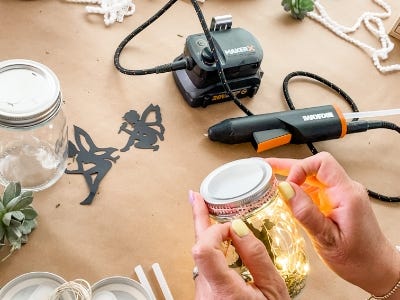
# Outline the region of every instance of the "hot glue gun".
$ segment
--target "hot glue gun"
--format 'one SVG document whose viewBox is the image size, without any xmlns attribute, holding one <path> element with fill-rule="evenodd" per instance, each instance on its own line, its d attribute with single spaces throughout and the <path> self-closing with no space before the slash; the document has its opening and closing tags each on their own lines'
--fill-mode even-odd
<svg viewBox="0 0 400 300">
<path fill-rule="evenodd" d="M 379 128 L 381 121 L 350 120 L 362 117 L 372 117 L 388 115 L 400 114 L 400 109 L 387 110 L 370 112 L 342 113 L 339 108 L 334 105 L 323 106 L 272 113 L 227 119 L 213 126 L 208 129 L 208 136 L 210 140 L 230 144 L 235 144 L 248 142 L 252 143 L 257 152 L 261 152 L 270 149 L 287 144 L 300 144 L 327 140 L 341 138 L 350 133 L 362 132 L 374 128 Z"/>
</svg>

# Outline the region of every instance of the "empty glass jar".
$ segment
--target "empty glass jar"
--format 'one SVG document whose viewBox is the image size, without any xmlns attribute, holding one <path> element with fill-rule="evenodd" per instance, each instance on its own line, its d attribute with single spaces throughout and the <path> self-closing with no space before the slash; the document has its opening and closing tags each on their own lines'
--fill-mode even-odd
<svg viewBox="0 0 400 300">
<path fill-rule="evenodd" d="M 280 196 L 277 187 L 278 182 L 272 171 L 272 169 L 266 161 L 260 158 L 247 158 L 225 164 L 211 172 L 203 181 L 200 188 L 200 192 L 208 207 L 211 219 L 215 222 L 222 223 L 238 218 L 243 220 L 258 239 L 264 243 L 266 250 L 281 276 L 285 280 L 289 293 L 292 298 L 299 294 L 304 286 L 309 268 L 308 260 L 304 249 L 305 243 L 298 230 L 290 211 Z M 231 267 L 237 270 L 246 281 L 252 281 L 252 276 L 244 265 L 230 242 L 226 242 L 225 247 L 227 263 Z"/>
<path fill-rule="evenodd" d="M 44 189 L 52 185 L 61 177 L 65 170 L 67 157 L 67 128 L 65 116 L 61 108 L 62 100 L 58 78 L 49 68 L 37 62 L 28 60 L 15 59 L 0 62 L 0 184 L 5 185 L 12 181 L 21 183 L 23 189 L 36 191 Z"/>
</svg>

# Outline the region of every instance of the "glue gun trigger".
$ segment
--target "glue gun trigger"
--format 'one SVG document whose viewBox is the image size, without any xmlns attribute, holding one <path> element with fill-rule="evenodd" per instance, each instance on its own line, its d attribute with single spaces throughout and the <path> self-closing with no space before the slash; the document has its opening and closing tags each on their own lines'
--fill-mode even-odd
<svg viewBox="0 0 400 300">
<path fill-rule="evenodd" d="M 252 142 L 253 146 L 256 150 L 259 153 L 270 149 L 290 143 L 292 136 L 290 132 L 284 129 L 272 129 L 269 130 L 254 132 Z"/>
</svg>

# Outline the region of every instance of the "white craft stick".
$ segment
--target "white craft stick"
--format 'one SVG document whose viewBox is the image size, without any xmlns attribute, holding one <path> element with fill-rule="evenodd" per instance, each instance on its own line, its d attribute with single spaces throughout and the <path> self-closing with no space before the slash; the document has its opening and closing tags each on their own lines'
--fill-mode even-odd
<svg viewBox="0 0 400 300">
<path fill-rule="evenodd" d="M 157 280 L 159 284 L 165 299 L 166 300 L 173 300 L 173 297 L 167 283 L 165 278 L 163 274 L 159 264 L 158 263 L 154 263 L 152 266 L 152 268 L 155 274 Z"/>
<path fill-rule="evenodd" d="M 139 281 L 149 293 L 151 298 L 155 300 L 157 300 L 156 299 L 150 284 L 147 278 L 141 265 L 137 265 L 134 269 L 138 277 Z"/>
</svg>

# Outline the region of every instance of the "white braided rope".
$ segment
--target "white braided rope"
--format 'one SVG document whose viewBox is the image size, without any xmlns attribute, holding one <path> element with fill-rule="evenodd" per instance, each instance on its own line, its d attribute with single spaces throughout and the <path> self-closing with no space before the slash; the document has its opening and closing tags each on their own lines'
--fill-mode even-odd
<svg viewBox="0 0 400 300">
<path fill-rule="evenodd" d="M 307 13 L 307 16 L 323 25 L 341 38 L 357 46 L 367 52 L 372 59 L 375 66 L 380 72 L 384 73 L 396 71 L 400 71 L 400 64 L 396 64 L 385 66 L 381 65 L 381 60 L 384 60 L 388 58 L 388 54 L 393 50 L 394 46 L 393 42 L 390 39 L 384 27 L 383 20 L 391 16 L 391 8 L 387 3 L 382 0 L 372 0 L 378 5 L 383 8 L 385 12 L 365 12 L 359 17 L 353 26 L 349 27 L 340 24 L 333 20 L 328 14 L 325 9 L 318 0 L 314 2 L 315 7 L 314 11 Z M 363 23 L 372 34 L 377 37 L 381 45 L 381 48 L 375 48 L 361 41 L 350 36 L 349 34 L 354 32 L 359 29 L 362 23 Z"/>
<path fill-rule="evenodd" d="M 65 0 L 68 2 L 77 3 L 96 4 L 99 6 L 87 5 L 85 10 L 89 13 L 104 14 L 104 22 L 107 26 L 114 23 L 115 21 L 122 22 L 125 16 L 132 15 L 135 11 L 135 6 L 132 0 Z"/>
</svg>

